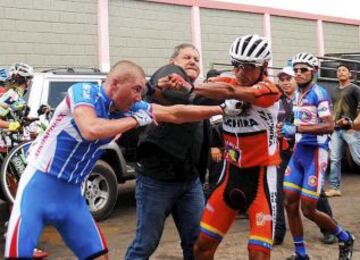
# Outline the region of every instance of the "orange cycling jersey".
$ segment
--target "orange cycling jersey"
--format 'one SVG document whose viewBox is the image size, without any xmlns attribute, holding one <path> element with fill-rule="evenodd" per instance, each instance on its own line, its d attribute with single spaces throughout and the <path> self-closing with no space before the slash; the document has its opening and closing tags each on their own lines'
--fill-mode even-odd
<svg viewBox="0 0 360 260">
<path fill-rule="evenodd" d="M 246 109 L 241 114 L 234 116 L 225 115 L 223 125 L 224 135 L 225 157 L 227 162 L 243 168 L 258 166 L 277 165 L 280 161 L 277 142 L 275 125 L 277 121 L 278 105 L 277 101 L 280 96 L 280 92 L 274 83 L 267 78 L 251 86 L 247 87 L 239 86 L 235 78 L 223 77 L 218 77 L 214 82 L 224 82 L 240 88 L 252 88 L 255 101 Z"/>
</svg>

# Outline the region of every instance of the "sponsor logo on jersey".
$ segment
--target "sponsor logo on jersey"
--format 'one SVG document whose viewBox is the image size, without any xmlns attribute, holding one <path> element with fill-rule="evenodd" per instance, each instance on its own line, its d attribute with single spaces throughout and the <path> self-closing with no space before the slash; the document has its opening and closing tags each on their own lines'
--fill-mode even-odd
<svg viewBox="0 0 360 260">
<path fill-rule="evenodd" d="M 259 226 L 265 226 L 266 221 L 271 221 L 272 219 L 271 215 L 266 215 L 262 212 L 260 212 L 256 214 L 256 225 Z"/>
<path fill-rule="evenodd" d="M 209 212 L 213 213 L 215 210 L 211 204 L 209 203 L 206 204 L 206 208 Z"/>
<path fill-rule="evenodd" d="M 62 121 L 62 120 L 67 116 L 63 114 L 59 114 L 58 116 L 51 121 L 51 123 L 45 132 L 42 134 L 39 145 L 38 146 L 36 151 L 35 152 L 35 156 L 39 156 L 40 153 L 45 145 L 56 128 Z"/>
<path fill-rule="evenodd" d="M 251 127 L 259 125 L 258 122 L 251 118 L 242 118 L 239 117 L 235 118 L 229 118 L 225 119 L 224 125 L 231 127 Z"/>
<path fill-rule="evenodd" d="M 312 118 L 312 114 L 311 111 L 305 109 L 301 109 L 299 112 L 298 118 L 303 122 L 310 122 Z"/>
<path fill-rule="evenodd" d="M 312 187 L 315 187 L 317 184 L 317 177 L 315 176 L 309 176 L 308 181 L 308 185 Z"/>
<path fill-rule="evenodd" d="M 320 112 L 325 112 L 329 110 L 327 107 L 321 107 L 317 110 Z"/>
<path fill-rule="evenodd" d="M 90 98 L 90 93 L 91 85 L 87 84 L 84 84 L 82 90 L 82 98 L 85 99 L 89 100 Z"/>
<path fill-rule="evenodd" d="M 291 168 L 289 167 L 287 167 L 284 174 L 286 176 L 290 176 L 291 174 Z"/>
<path fill-rule="evenodd" d="M 226 158 L 229 160 L 237 163 L 240 162 L 241 152 L 239 148 L 235 147 L 232 143 L 228 142 L 225 142 L 225 148 Z"/>
<path fill-rule="evenodd" d="M 262 119 L 266 122 L 267 128 L 269 135 L 269 146 L 273 145 L 276 141 L 275 127 L 274 120 L 274 119 L 271 113 L 267 113 L 264 111 L 258 111 L 258 113 Z"/>
</svg>

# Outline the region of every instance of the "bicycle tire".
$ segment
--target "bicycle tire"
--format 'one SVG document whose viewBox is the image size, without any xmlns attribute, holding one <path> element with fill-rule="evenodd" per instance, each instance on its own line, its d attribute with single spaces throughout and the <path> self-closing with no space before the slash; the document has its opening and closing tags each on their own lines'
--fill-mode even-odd
<svg viewBox="0 0 360 260">
<path fill-rule="evenodd" d="M 0 187 L 0 199 L 4 201 L 7 201 L 7 199 L 2 189 Z M 6 155 L 0 154 L 0 165 L 2 165 L 2 163 Z"/>
<path fill-rule="evenodd" d="M 27 164 L 25 158 L 25 154 L 27 150 L 30 146 L 33 141 L 28 141 L 20 144 L 11 149 L 7 156 L 5 158 L 1 166 L 0 172 L 1 176 L 1 188 L 6 198 L 9 203 L 14 203 L 15 198 L 18 185 L 21 176 Z"/>
</svg>

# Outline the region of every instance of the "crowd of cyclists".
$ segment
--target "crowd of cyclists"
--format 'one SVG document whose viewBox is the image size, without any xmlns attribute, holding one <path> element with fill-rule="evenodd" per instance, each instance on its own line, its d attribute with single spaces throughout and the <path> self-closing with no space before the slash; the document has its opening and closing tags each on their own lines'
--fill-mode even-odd
<svg viewBox="0 0 360 260">
<path fill-rule="evenodd" d="M 331 98 L 326 89 L 315 83 L 320 61 L 313 55 L 304 52 L 294 55 L 290 67 L 286 67 L 278 74 L 279 86 L 268 77 L 268 65 L 272 55 L 269 39 L 255 34 L 237 37 L 230 47 L 230 60 L 233 67 L 232 74 L 215 73 L 202 83 L 195 83 L 199 75 L 199 53 L 195 46 L 186 43 L 176 46 L 168 64 L 157 70 L 147 83 L 142 67 L 130 61 L 120 61 L 112 67 L 103 84 L 79 83 L 70 87 L 65 98 L 56 109 L 49 125 L 50 107 L 42 106 L 38 111 L 47 130 L 37 138 L 30 150 L 27 167 L 21 179 L 9 223 L 5 252 L 5 259 L 31 258 L 44 226 L 48 224 L 55 226 L 68 246 L 79 259 L 108 259 L 108 248 L 105 237 L 91 216 L 81 195 L 80 186 L 101 154 L 101 147 L 111 141 L 114 136 L 138 127 L 145 128 L 140 136 L 137 151 L 137 178 L 136 182 L 137 226 L 134 240 L 126 252 L 125 259 L 148 259 L 158 246 L 167 216 L 172 215 L 179 233 L 184 259 L 214 259 L 216 250 L 240 211 L 247 212 L 250 225 L 250 234 L 248 243 L 249 259 L 270 259 L 273 244 L 282 244 L 285 228 L 278 232 L 278 214 L 286 210 L 288 221 L 294 244 L 294 253 L 287 260 L 310 260 L 305 244 L 300 209 L 304 216 L 317 224 L 325 234 L 339 241 L 339 260 L 351 259 L 355 237 L 336 222 L 328 211 L 318 210 L 318 200 L 324 192 L 323 185 L 328 164 L 330 135 L 336 127 L 347 125 L 354 131 L 360 130 L 360 114 L 341 117 L 334 121 Z M 0 127 L 12 132 L 18 131 L 21 126 L 19 121 L 6 119 L 7 110 L 26 110 L 24 95 L 32 83 L 33 69 L 26 64 L 17 63 L 8 70 L 0 70 L 6 86 L 0 99 L 1 113 Z M 206 203 L 201 181 L 207 169 L 209 150 L 213 160 L 219 164 Z M 221 141 L 216 143 L 217 150 L 212 150 L 211 132 L 208 118 L 222 115 L 220 131 Z M 39 202 L 38 198 L 45 192 L 47 196 Z M 285 81 L 292 82 L 293 89 L 286 85 Z M 348 66 L 340 63 L 339 68 Z"/>
</svg>

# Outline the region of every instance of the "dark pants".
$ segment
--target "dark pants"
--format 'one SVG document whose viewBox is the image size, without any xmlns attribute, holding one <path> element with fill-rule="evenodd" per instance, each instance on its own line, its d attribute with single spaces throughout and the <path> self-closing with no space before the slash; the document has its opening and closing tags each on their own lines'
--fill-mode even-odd
<svg viewBox="0 0 360 260">
<path fill-rule="evenodd" d="M 205 202 L 201 184 L 199 178 L 190 181 L 172 183 L 159 181 L 155 179 L 137 174 L 136 189 L 137 225 L 135 238 L 127 251 L 125 258 L 127 260 L 144 260 L 149 259 L 158 246 L 164 227 L 167 216 L 172 215 L 181 240 L 181 245 L 183 252 L 183 259 L 188 260 L 194 260 L 193 247 L 200 230 L 200 225 L 199 225 Z"/>
<path fill-rule="evenodd" d="M 277 175 L 277 185 L 278 190 L 277 203 L 277 212 L 275 230 L 275 235 L 274 237 L 276 241 L 283 241 L 286 231 L 286 225 L 284 209 L 284 200 L 283 183 L 285 171 L 292 154 L 291 150 L 282 150 L 280 153 L 281 159 L 281 163 L 278 168 Z M 332 217 L 332 212 L 331 207 L 325 194 L 324 190 L 322 189 L 317 205 L 317 210 L 323 212 L 331 217 Z M 321 233 L 325 234 L 329 233 L 325 230 L 320 229 Z"/>
</svg>

